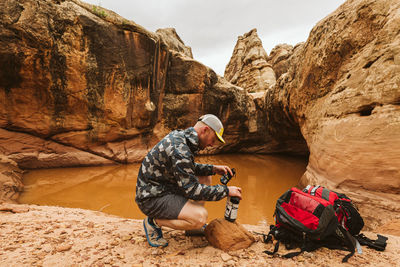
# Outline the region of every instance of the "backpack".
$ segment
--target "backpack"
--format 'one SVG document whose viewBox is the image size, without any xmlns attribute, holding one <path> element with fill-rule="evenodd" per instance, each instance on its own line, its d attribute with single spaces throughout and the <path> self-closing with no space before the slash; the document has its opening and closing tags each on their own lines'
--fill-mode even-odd
<svg viewBox="0 0 400 267">
<path fill-rule="evenodd" d="M 378 235 L 378 240 L 372 240 L 367 238 L 359 233 L 364 225 L 363 219 L 350 199 L 346 195 L 332 191 L 320 186 L 307 186 L 304 190 L 300 190 L 294 187 L 287 191 L 277 200 L 275 214 L 276 225 L 271 225 L 267 239 L 264 234 L 264 242 L 267 243 L 271 241 L 273 236 L 277 241 L 273 252 L 263 251 L 271 256 L 278 251 L 280 242 L 284 243 L 287 249 L 292 249 L 300 246 L 300 251 L 286 254 L 282 257 L 291 258 L 298 255 L 304 251 L 313 251 L 321 247 L 327 247 L 333 249 L 340 249 L 350 251 L 350 253 L 343 258 L 342 262 L 346 262 L 354 254 L 356 247 L 360 254 L 361 248 L 360 243 L 379 250 L 385 250 L 387 237 Z"/>
<path fill-rule="evenodd" d="M 323 187 L 319 186 L 312 186 L 308 185 L 303 191 L 304 192 L 317 197 L 324 199 L 328 201 L 332 204 L 339 222 L 344 228 L 349 231 L 351 235 L 358 235 L 363 227 L 364 226 L 364 222 L 356 207 L 355 207 L 350 198 L 349 198 L 344 194 L 335 192 Z"/>
</svg>

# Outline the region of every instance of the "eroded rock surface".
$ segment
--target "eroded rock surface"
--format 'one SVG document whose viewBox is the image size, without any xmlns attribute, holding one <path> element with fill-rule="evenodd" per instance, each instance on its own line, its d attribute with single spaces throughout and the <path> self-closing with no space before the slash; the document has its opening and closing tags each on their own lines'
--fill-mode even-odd
<svg viewBox="0 0 400 267">
<path fill-rule="evenodd" d="M 0 156 L 0 203 L 5 202 L 15 202 L 19 196 L 20 192 L 22 192 L 23 188 L 22 178 L 23 172 L 22 170 L 18 168 L 17 164 L 13 161 L 3 156 Z"/>
<path fill-rule="evenodd" d="M 174 28 L 166 28 L 162 29 L 158 29 L 156 32 L 160 37 L 163 42 L 165 42 L 169 49 L 182 53 L 187 56 L 191 58 L 193 58 L 191 47 L 185 45 L 183 41 L 179 36 Z"/>
<path fill-rule="evenodd" d="M 299 123 L 302 132 L 310 150 L 310 160 L 302 182 L 328 184 L 335 187 L 353 187 L 395 194 L 400 193 L 400 109 L 400 36 L 398 32 L 400 25 L 400 2 L 392 0 L 384 1 L 348 1 L 314 27 L 302 50 L 298 54 L 297 64 L 290 66 L 287 80 L 278 81 L 279 86 L 276 90 L 276 97 L 282 91 L 287 92 L 287 101 L 283 100 L 284 105 Z"/>
<path fill-rule="evenodd" d="M 246 89 L 249 93 L 262 92 L 275 85 L 276 80 L 274 72 L 271 65 L 268 61 L 268 57 L 257 34 L 257 30 L 254 29 L 242 36 L 239 36 L 231 58 L 225 70 L 224 77 L 231 83 Z"/>
<path fill-rule="evenodd" d="M 286 143 L 290 140 L 298 140 L 297 136 L 303 136 L 309 149 L 310 155 L 307 169 L 300 182 L 301 187 L 307 184 L 320 184 L 350 193 L 369 194 L 368 200 L 355 196 L 362 209 L 368 214 L 370 205 L 374 206 L 374 215 L 368 216 L 369 225 L 376 225 L 380 213 L 387 212 L 393 220 L 399 210 L 397 196 L 400 191 L 400 82 L 399 74 L 400 70 L 400 2 L 393 0 L 377 1 L 353 0 L 346 2 L 335 11 L 317 24 L 310 33 L 308 40 L 293 47 L 286 45 L 279 45 L 272 50 L 269 59 L 277 78 L 276 86 L 265 92 L 265 102 L 258 100 L 258 106 L 264 105 L 265 115 L 268 131 L 273 136 L 281 136 Z M 254 77 L 250 70 L 239 75 Z M 383 192 L 386 196 L 377 196 Z"/>
<path fill-rule="evenodd" d="M 10 0 L 0 3 L 0 43 L 3 48 L 0 52 L 0 126 L 3 130 L 3 140 L 20 145 L 12 146 L 3 141 L 1 151 L 6 155 L 10 155 L 21 167 L 32 168 L 95 165 L 117 162 L 123 163 L 140 162 L 149 149 L 172 129 L 191 127 L 202 113 L 213 113 L 222 118 L 225 125 L 227 138 L 232 142 L 230 147 L 219 148 L 225 151 L 239 151 L 244 147 L 249 150 L 249 143 L 240 144 L 241 140 L 250 140 L 255 136 L 262 138 L 269 134 L 260 125 L 263 118 L 253 116 L 256 112 L 252 97 L 243 90 L 229 83 L 209 68 L 191 58 L 191 50 L 182 41 L 173 29 L 158 30 L 157 34 L 148 31 L 131 21 L 122 18 L 111 11 L 75 0 L 59 1 L 43 1 L 38 6 L 36 1 L 21 1 Z M 260 142 L 253 142 L 251 147 L 259 151 Z M 38 143 L 46 144 L 45 148 L 39 148 Z"/>
</svg>

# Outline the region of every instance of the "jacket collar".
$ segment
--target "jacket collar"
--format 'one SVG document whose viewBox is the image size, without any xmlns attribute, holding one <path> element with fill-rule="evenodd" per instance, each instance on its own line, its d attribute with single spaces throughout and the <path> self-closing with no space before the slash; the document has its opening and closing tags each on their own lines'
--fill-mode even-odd
<svg viewBox="0 0 400 267">
<path fill-rule="evenodd" d="M 185 137 L 187 141 L 187 143 L 189 147 L 193 153 L 197 153 L 199 150 L 199 140 L 198 135 L 194 128 L 192 127 L 190 127 L 186 129 L 185 128 L 184 133 Z"/>
</svg>

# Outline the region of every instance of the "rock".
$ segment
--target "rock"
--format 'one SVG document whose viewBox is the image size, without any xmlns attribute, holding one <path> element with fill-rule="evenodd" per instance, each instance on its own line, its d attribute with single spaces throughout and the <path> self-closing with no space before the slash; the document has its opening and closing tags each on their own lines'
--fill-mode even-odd
<svg viewBox="0 0 400 267">
<path fill-rule="evenodd" d="M 127 241 L 133 238 L 132 237 L 131 235 L 123 235 L 121 238 L 122 241 Z"/>
<path fill-rule="evenodd" d="M 297 119 L 310 150 L 310 156 L 307 169 L 301 180 L 301 184 L 321 184 L 334 188 L 340 186 L 341 188 L 366 189 L 382 193 L 399 194 L 400 190 L 400 119 L 400 82 L 398 76 L 400 72 L 400 64 L 395 60 L 400 53 L 400 37 L 396 30 L 400 27 L 400 2 L 395 0 L 380 1 L 347 1 L 335 11 L 316 25 L 311 32 L 307 41 L 296 56 L 296 61 L 288 71 L 289 78 L 285 81 L 281 80 L 276 95 L 284 92 L 289 101 L 284 106 Z"/>
<path fill-rule="evenodd" d="M 225 253 L 221 253 L 221 258 L 224 262 L 228 261 L 232 259 L 232 256 L 228 255 L 230 254 Z"/>
<path fill-rule="evenodd" d="M 109 10 L 73 0 L 58 1 L 44 0 L 39 7 L 34 0 L 22 1 L 10 0 L 0 2 L 0 45 L 4 48 L 0 53 L 0 145 L 4 154 L 15 161 L 22 168 L 41 168 L 64 167 L 140 162 L 151 147 L 172 129 L 192 126 L 203 113 L 213 113 L 222 118 L 229 145 L 205 152 L 210 153 L 236 151 L 281 152 L 284 148 L 277 139 L 273 139 L 272 145 L 265 144 L 265 140 L 272 140 L 266 128 L 264 110 L 257 110 L 252 96 L 247 94 L 242 88 L 232 85 L 209 68 L 191 58 L 190 48 L 186 46 L 173 29 L 161 29 L 155 34 L 132 22 L 122 18 Z M 249 63 L 246 68 L 254 67 L 255 76 L 271 78 L 271 68 L 264 65 L 266 56 L 255 36 L 253 48 L 246 56 L 249 60 L 257 58 L 258 63 Z M 256 84 L 255 80 L 248 83 Z"/>
<path fill-rule="evenodd" d="M 274 86 L 276 81 L 275 74 L 270 63 L 267 62 L 268 57 L 257 34 L 257 30 L 255 28 L 242 36 L 239 36 L 231 58 L 225 70 L 224 77 L 231 83 L 246 89 L 249 93 L 264 92 L 269 88 Z"/>
<path fill-rule="evenodd" d="M 230 251 L 242 249 L 247 248 L 255 241 L 254 237 L 242 226 L 236 221 L 232 223 L 226 220 L 221 218 L 222 219 L 215 219 L 208 224 L 205 231 L 206 238 L 211 245 L 222 250 L 226 251 Z"/>
<path fill-rule="evenodd" d="M 15 213 L 24 213 L 29 211 L 29 207 L 23 205 L 19 205 L 6 203 L 4 204 L 0 204 L 0 211 L 5 211 Z"/>
<path fill-rule="evenodd" d="M 56 251 L 58 252 L 62 252 L 70 250 L 72 248 L 72 244 L 64 244 L 66 243 L 59 245 L 56 247 Z"/>
<path fill-rule="evenodd" d="M 259 146 L 241 146 L 243 152 L 250 153 L 260 152 L 269 153 L 278 152 L 289 153 L 297 155 L 308 155 L 308 148 L 306 142 L 301 133 L 300 128 L 294 117 L 283 108 L 282 104 L 277 101 L 275 94 L 281 93 L 275 90 L 276 81 L 273 66 L 277 68 L 279 76 L 286 71 L 294 59 L 290 56 L 296 51 L 300 51 L 297 46 L 294 48 L 288 45 L 280 45 L 274 48 L 271 52 L 271 56 L 269 59 L 254 28 L 253 30 L 239 37 L 230 61 L 225 70 L 225 78 L 232 83 L 241 87 L 248 92 L 254 92 L 250 94 L 253 100 L 248 106 L 247 111 L 254 120 L 249 120 L 248 124 L 249 130 L 253 135 L 253 142 L 259 143 Z M 241 143 L 246 143 L 245 138 L 241 138 Z M 286 95 L 278 95 L 284 99 Z"/>
<path fill-rule="evenodd" d="M 23 189 L 23 185 L 22 180 L 23 171 L 17 167 L 17 164 L 13 161 L 3 156 L 0 156 L 0 203 L 4 201 L 9 202 L 15 202 L 19 196 Z M 10 211 L 15 212 L 21 211 L 21 209 L 15 206 L 10 206 Z"/>
<path fill-rule="evenodd" d="M 272 64 L 272 67 L 275 73 L 276 79 L 277 79 L 283 74 L 287 72 L 290 66 L 290 60 L 294 49 L 292 45 L 285 44 L 281 44 L 276 46 L 271 50 L 268 61 Z"/>
<path fill-rule="evenodd" d="M 165 42 L 169 49 L 179 52 L 183 54 L 188 57 L 193 58 L 192 51 L 190 47 L 186 46 L 182 40 L 176 32 L 177 31 L 173 28 L 163 28 L 165 29 L 160 29 L 156 30 L 156 34 L 160 37 L 163 42 Z"/>
<path fill-rule="evenodd" d="M 386 223 L 382 226 L 381 226 L 376 230 L 380 233 L 383 233 L 400 236 L 400 219 L 394 219 L 396 220 L 392 220 Z"/>
</svg>

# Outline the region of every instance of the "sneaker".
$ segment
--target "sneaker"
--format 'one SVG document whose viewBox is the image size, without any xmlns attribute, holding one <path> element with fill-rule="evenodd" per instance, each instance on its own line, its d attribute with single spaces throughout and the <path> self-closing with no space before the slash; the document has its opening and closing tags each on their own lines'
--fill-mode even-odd
<svg viewBox="0 0 400 267">
<path fill-rule="evenodd" d="M 155 247 L 165 247 L 169 244 L 168 243 L 163 237 L 163 236 L 161 228 L 149 222 L 149 218 L 148 217 L 143 220 L 143 224 L 147 240 L 150 246 Z"/>
<path fill-rule="evenodd" d="M 205 236 L 205 230 L 207 226 L 207 224 L 205 224 L 199 229 L 186 230 L 185 233 L 186 236 Z"/>
</svg>

